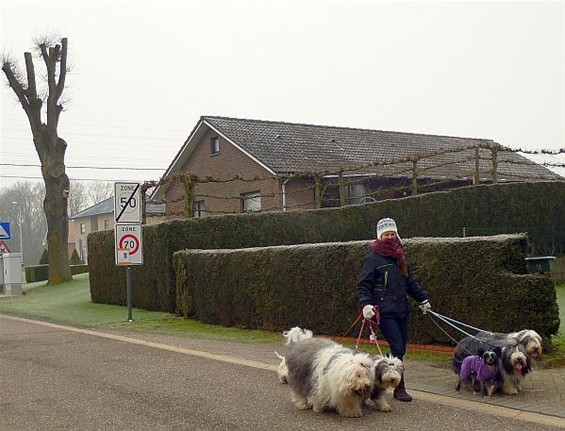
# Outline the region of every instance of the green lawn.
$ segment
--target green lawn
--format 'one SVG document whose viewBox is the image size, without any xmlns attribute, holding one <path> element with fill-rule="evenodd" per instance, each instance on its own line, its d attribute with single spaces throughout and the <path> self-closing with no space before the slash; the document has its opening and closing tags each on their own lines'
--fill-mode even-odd
<svg viewBox="0 0 565 431">
<path fill-rule="evenodd" d="M 30 283 L 23 286 L 23 295 L 19 297 L 6 298 L 0 299 L 0 313 L 45 320 L 58 323 L 95 328 L 120 328 L 132 331 L 172 333 L 179 335 L 188 335 L 197 337 L 221 339 L 232 339 L 243 341 L 281 342 L 282 335 L 264 331 L 243 330 L 212 325 L 208 325 L 192 320 L 180 318 L 167 313 L 143 310 L 134 308 L 132 312 L 133 322 L 127 322 L 127 307 L 93 303 L 90 298 L 88 274 L 75 275 L 72 281 L 49 287 L 46 282 Z"/>
<path fill-rule="evenodd" d="M 244 342 L 263 342 L 280 343 L 282 339 L 281 334 L 264 331 L 248 330 L 203 324 L 194 320 L 184 319 L 167 313 L 142 310 L 134 308 L 132 312 L 133 322 L 127 322 L 127 307 L 92 303 L 90 297 L 88 273 L 74 276 L 73 281 L 54 286 L 47 286 L 45 282 L 31 283 L 23 286 L 23 296 L 0 299 L 0 313 L 45 320 L 58 323 L 84 327 L 122 329 L 139 332 L 148 332 L 197 337 L 201 338 L 234 340 Z M 565 364 L 565 283 L 556 287 L 561 321 L 560 332 L 553 340 L 555 352 L 547 356 L 548 363 Z M 445 360 L 446 354 L 410 351 L 410 359 L 435 360 Z M 372 345 L 369 349 L 375 349 Z"/>
</svg>

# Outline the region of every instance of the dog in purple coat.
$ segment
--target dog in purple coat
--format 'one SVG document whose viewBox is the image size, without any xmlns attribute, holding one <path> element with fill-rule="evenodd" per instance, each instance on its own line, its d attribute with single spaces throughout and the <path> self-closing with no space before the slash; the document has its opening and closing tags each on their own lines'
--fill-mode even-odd
<svg viewBox="0 0 565 431">
<path fill-rule="evenodd" d="M 500 372 L 499 365 L 502 352 L 499 347 L 495 347 L 491 350 L 480 349 L 476 355 L 467 356 L 462 362 L 457 385 L 455 390 L 460 391 L 462 385 L 470 385 L 475 395 L 478 389 L 483 397 L 490 397 L 495 389 L 495 385 L 500 376 Z"/>
</svg>

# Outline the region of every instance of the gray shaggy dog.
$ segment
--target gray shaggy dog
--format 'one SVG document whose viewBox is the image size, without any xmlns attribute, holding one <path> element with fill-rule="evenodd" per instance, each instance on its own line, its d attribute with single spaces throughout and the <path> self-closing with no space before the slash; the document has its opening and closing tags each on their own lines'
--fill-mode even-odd
<svg viewBox="0 0 565 431">
<path fill-rule="evenodd" d="M 368 354 L 357 353 L 328 339 L 320 338 L 312 338 L 312 332 L 296 327 L 284 333 L 288 347 L 285 357 L 288 373 L 287 379 L 291 392 L 291 399 L 297 408 L 304 410 L 311 408 L 316 412 L 322 412 L 327 409 L 335 409 L 341 417 L 362 417 L 362 406 L 364 401 L 371 396 L 375 377 L 373 366 L 374 362 Z"/>
</svg>

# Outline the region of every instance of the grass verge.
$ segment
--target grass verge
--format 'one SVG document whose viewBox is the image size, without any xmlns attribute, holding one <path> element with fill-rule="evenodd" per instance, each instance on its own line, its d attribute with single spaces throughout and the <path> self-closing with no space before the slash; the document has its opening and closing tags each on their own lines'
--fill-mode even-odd
<svg viewBox="0 0 565 431">
<path fill-rule="evenodd" d="M 49 321 L 68 325 L 102 329 L 115 329 L 134 332 L 164 334 L 200 338 L 246 342 L 282 343 L 281 334 L 265 331 L 238 329 L 206 324 L 172 315 L 168 313 L 143 310 L 134 308 L 132 312 L 133 322 L 127 322 L 127 307 L 93 303 L 90 298 L 88 273 L 73 276 L 73 281 L 54 286 L 47 286 L 46 282 L 30 283 L 23 286 L 23 295 L 18 297 L 5 297 L 0 300 L 0 313 Z M 565 366 L 565 283 L 556 287 L 561 323 L 560 332 L 553 340 L 554 352 L 547 354 L 542 362 L 542 367 Z M 410 360 L 445 361 L 450 357 L 450 353 L 427 351 L 422 351 L 414 347 L 408 347 Z M 362 350 L 376 353 L 376 348 L 365 343 Z M 339 339 L 340 343 L 353 345 L 354 341 Z"/>
</svg>

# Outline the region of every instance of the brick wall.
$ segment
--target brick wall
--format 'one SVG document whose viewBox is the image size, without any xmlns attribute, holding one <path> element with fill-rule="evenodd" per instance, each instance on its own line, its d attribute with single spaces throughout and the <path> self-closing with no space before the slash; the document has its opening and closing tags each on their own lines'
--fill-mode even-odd
<svg viewBox="0 0 565 431">
<path fill-rule="evenodd" d="M 243 211 L 240 194 L 260 191 L 262 211 L 279 211 L 283 209 L 282 188 L 279 179 L 236 147 L 213 131 L 209 129 L 194 149 L 187 162 L 183 167 L 181 171 L 195 175 L 200 178 L 228 179 L 240 176 L 247 180 L 258 179 L 254 181 L 201 182 L 195 185 L 195 200 L 204 200 L 207 215 L 212 215 L 226 213 L 237 213 Z M 313 190 L 308 188 L 309 184 L 304 181 L 291 181 L 286 184 L 286 206 L 287 210 L 314 208 Z M 185 193 L 183 184 L 179 181 L 175 181 L 168 189 L 165 197 L 166 201 L 167 214 L 175 214 L 181 218 L 183 214 Z M 219 137 L 220 143 L 220 150 L 218 154 L 211 154 L 210 140 L 215 137 Z"/>
</svg>

